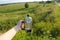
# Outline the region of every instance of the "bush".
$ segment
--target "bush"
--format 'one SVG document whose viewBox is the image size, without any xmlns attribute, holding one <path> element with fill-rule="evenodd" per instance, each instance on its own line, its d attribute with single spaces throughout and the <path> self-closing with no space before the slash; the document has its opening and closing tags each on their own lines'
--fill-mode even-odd
<svg viewBox="0 0 60 40">
<path fill-rule="evenodd" d="M 43 36 L 44 35 L 43 31 L 44 32 L 43 28 L 37 28 L 39 29 L 35 29 L 33 33 L 33 35 L 38 36 Z"/>
<path fill-rule="evenodd" d="M 45 3 L 52 3 L 54 1 L 48 1 Z"/>
<path fill-rule="evenodd" d="M 28 3 L 25 3 L 25 8 L 28 8 L 29 7 Z"/>
<path fill-rule="evenodd" d="M 50 37 L 57 38 L 55 37 L 59 36 L 60 30 L 59 28 L 53 28 L 50 32 Z"/>
</svg>

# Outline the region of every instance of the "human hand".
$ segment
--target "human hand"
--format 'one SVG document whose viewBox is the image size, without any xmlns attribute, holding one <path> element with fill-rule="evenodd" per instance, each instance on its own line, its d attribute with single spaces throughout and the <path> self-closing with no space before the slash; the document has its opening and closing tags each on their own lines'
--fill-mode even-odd
<svg viewBox="0 0 60 40">
<path fill-rule="evenodd" d="M 15 29 L 20 30 L 24 29 L 24 20 L 20 20 L 20 22 L 19 20 L 16 26 Z"/>
</svg>

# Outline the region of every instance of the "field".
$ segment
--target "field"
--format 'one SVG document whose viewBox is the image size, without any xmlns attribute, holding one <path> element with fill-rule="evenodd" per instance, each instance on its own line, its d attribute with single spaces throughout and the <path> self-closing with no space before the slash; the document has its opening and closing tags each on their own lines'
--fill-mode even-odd
<svg viewBox="0 0 60 40">
<path fill-rule="evenodd" d="M 24 3 L 20 4 L 14 4 L 8 5 L 0 6 L 0 33 L 3 33 L 15 26 L 17 24 L 18 20 L 25 19 L 26 16 L 29 12 L 30 14 L 30 15 L 33 19 L 33 25 L 32 23 L 33 30 L 32 34 L 26 33 L 26 31 L 24 30 L 19 31 L 12 40 L 60 40 L 60 6 L 56 5 L 55 3 L 51 3 L 47 4 L 46 2 L 46 4 L 34 3 L 28 3 L 29 5 L 28 9 L 27 7 L 26 9 L 24 5 L 26 4 Z"/>
</svg>

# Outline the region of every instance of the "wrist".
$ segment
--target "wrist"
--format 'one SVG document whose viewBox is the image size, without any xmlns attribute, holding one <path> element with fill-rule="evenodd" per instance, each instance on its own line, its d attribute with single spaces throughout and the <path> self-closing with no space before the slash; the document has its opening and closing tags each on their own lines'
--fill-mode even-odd
<svg viewBox="0 0 60 40">
<path fill-rule="evenodd" d="M 17 25 L 13 28 L 17 31 L 21 30 L 19 26 Z"/>
</svg>

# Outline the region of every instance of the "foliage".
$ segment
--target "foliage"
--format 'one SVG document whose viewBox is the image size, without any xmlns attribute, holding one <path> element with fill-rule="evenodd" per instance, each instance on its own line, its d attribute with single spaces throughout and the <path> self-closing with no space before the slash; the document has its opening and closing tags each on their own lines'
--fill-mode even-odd
<svg viewBox="0 0 60 40">
<path fill-rule="evenodd" d="M 25 3 L 25 8 L 28 8 L 29 6 L 29 4 L 27 3 Z"/>
<path fill-rule="evenodd" d="M 60 7 L 55 4 L 55 6 L 53 3 L 49 4 L 46 3 L 44 7 L 43 4 L 35 3 L 29 3 L 29 7 L 26 9 L 27 8 L 23 8 L 25 7 L 25 3 L 23 4 L 17 4 L 13 6 L 14 5 L 0 6 L 1 10 L 0 11 L 0 32 L 4 32 L 3 33 L 15 26 L 17 24 L 18 20 L 22 19 L 26 19 L 25 18 L 28 12 L 29 14 L 30 12 L 30 15 L 33 19 L 33 24 L 32 22 L 33 26 L 32 24 L 33 29 L 32 34 L 28 35 L 30 34 L 26 33 L 25 29 L 23 32 L 23 30 L 19 31 L 16 35 L 12 40 L 53 40 L 55 39 L 53 38 L 58 38 L 54 40 L 59 40 L 60 40 L 59 37 L 60 39 L 60 10 L 59 12 L 60 8 Z M 57 33 L 56 34 L 56 32 L 57 32 Z M 50 37 L 51 37 L 51 38 L 50 39 Z"/>
</svg>

